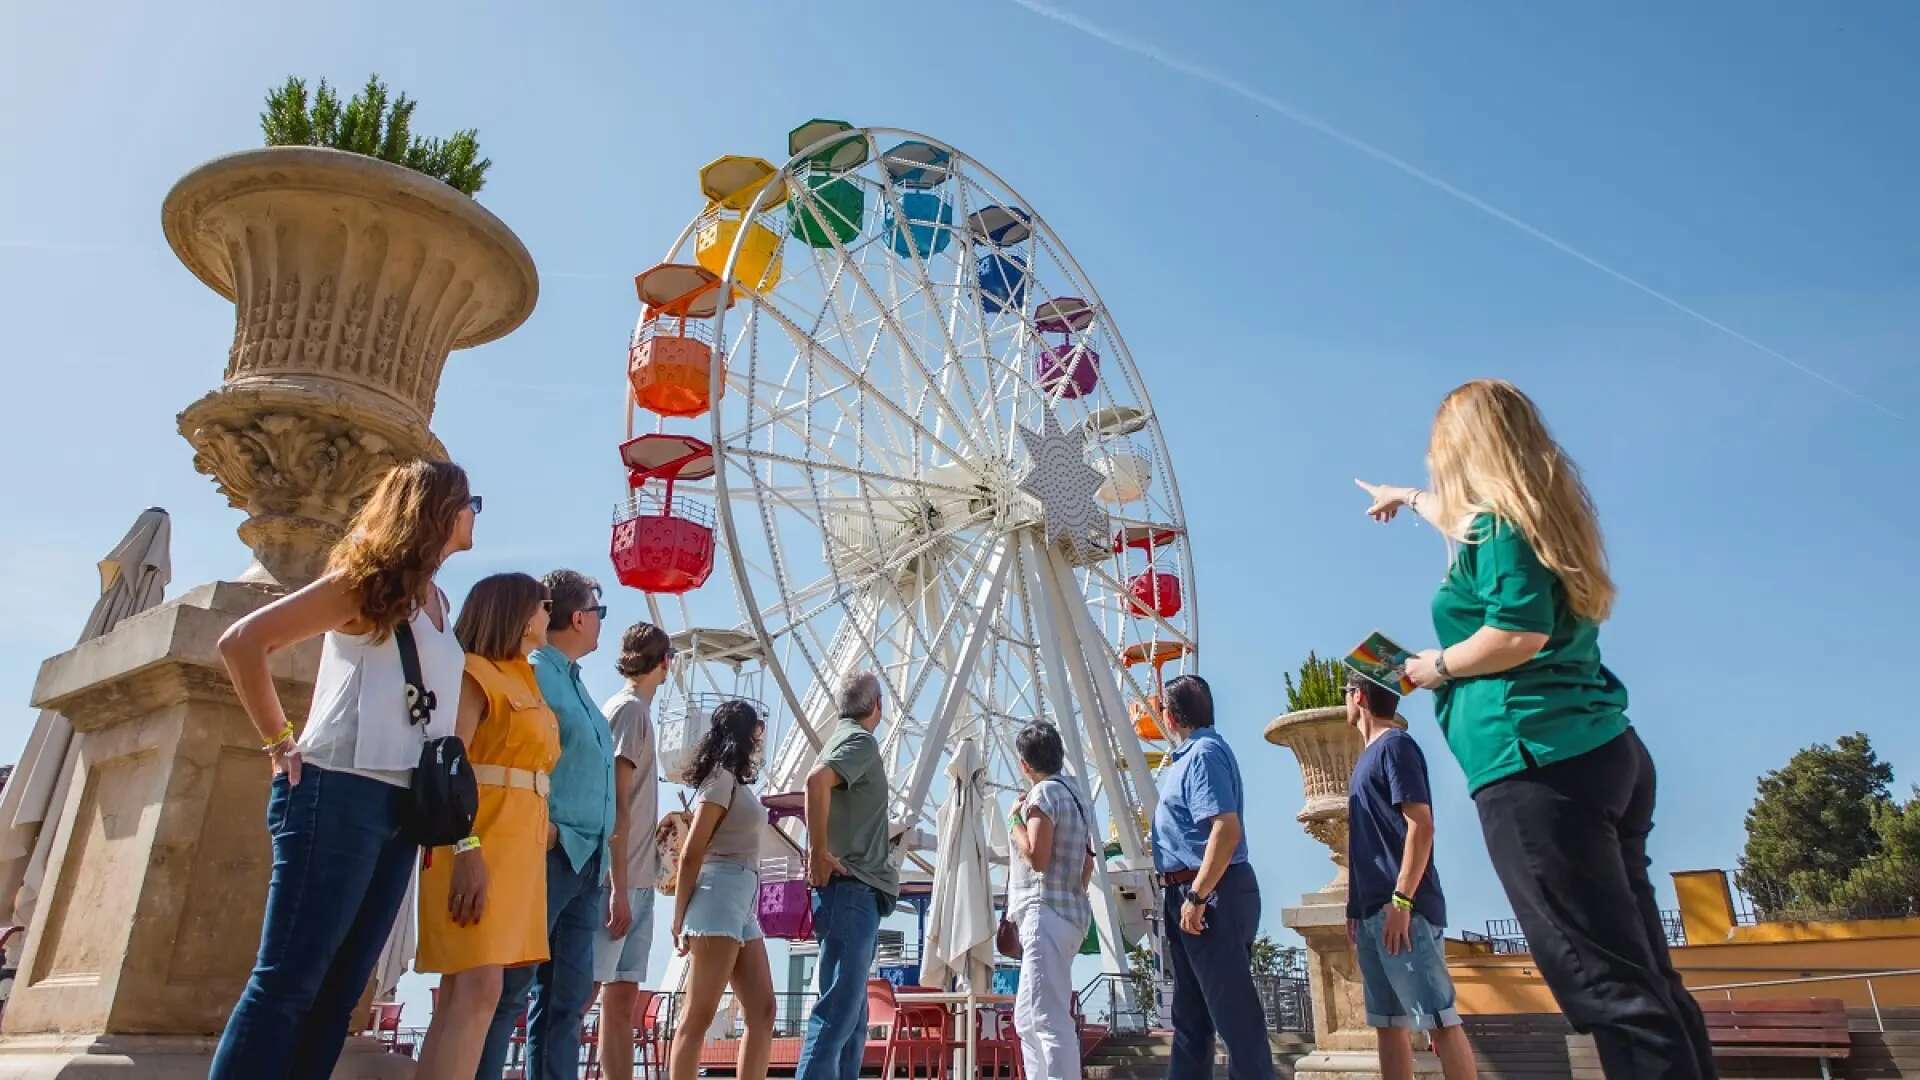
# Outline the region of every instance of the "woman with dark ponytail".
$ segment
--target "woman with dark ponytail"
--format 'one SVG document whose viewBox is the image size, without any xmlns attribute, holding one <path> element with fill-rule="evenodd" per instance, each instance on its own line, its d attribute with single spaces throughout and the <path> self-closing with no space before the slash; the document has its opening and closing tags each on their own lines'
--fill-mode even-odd
<svg viewBox="0 0 1920 1080">
<path fill-rule="evenodd" d="M 670 1080 L 693 1080 L 698 1074 L 702 1040 L 726 989 L 731 986 L 746 1023 L 735 1074 L 745 1080 L 763 1080 L 767 1073 L 775 1008 L 770 969 L 757 917 L 759 845 L 767 814 L 758 796 L 748 787 L 756 778 L 766 726 L 756 706 L 735 699 L 717 706 L 683 782 L 697 790 L 693 821 L 678 864 L 672 934 L 678 953 L 692 956 L 688 989 L 671 1051 Z"/>
</svg>

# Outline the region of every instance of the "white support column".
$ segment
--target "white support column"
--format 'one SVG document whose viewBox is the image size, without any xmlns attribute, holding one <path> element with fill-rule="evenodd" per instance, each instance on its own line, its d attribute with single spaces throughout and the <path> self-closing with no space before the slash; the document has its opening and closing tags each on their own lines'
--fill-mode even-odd
<svg viewBox="0 0 1920 1080">
<path fill-rule="evenodd" d="M 1011 539 L 1001 539 L 988 556 L 990 562 L 976 598 L 974 617 L 954 665 L 949 671 L 935 715 L 925 730 L 921 743 L 922 752 L 890 820 L 912 824 L 918 821 L 941 756 L 939 749 L 946 740 L 957 714 L 969 700 L 967 686 L 982 649 L 994 632 L 994 622 L 1012 565 Z"/>
<path fill-rule="evenodd" d="M 1085 603 L 1077 596 L 1063 596 L 1058 576 L 1052 572 L 1051 563 L 1057 557 L 1047 545 L 1028 539 L 1039 586 L 1039 601 L 1046 610 L 1047 622 L 1052 634 L 1041 634 L 1042 651 L 1052 649 L 1056 658 L 1048 665 L 1063 670 L 1089 726 L 1105 722 L 1098 693 L 1086 670 L 1083 651 L 1072 643 L 1076 630 L 1068 608 Z M 1107 799 L 1124 856 L 1131 867 L 1149 866 L 1149 855 L 1140 838 L 1133 807 L 1129 803 L 1107 740 L 1090 736 L 1084 741 L 1107 792 Z"/>
<path fill-rule="evenodd" d="M 1108 727 L 1120 749 L 1130 775 L 1137 778 L 1135 791 L 1150 822 L 1157 808 L 1157 791 L 1138 736 L 1131 724 L 1111 668 L 1118 658 L 1105 653 L 1101 646 L 1105 639 L 1098 631 L 1084 603 L 1068 605 L 1078 631 L 1073 637 L 1079 642 L 1103 710 L 1109 719 Z M 1072 570 L 1057 554 L 1050 564 L 1064 591 L 1074 596 Z"/>
<path fill-rule="evenodd" d="M 1047 593 L 1041 585 L 1038 546 L 1028 532 L 1021 533 L 1020 560 L 1028 576 L 1027 592 L 1043 610 L 1029 613 L 1041 649 L 1044 670 L 1034 672 L 1043 683 L 1043 697 L 1054 705 L 1068 754 L 1071 773 L 1087 787 L 1090 803 L 1097 798 L 1096 792 L 1109 786 L 1090 773 L 1084 739 L 1074 709 L 1074 702 L 1051 630 L 1052 622 Z M 1121 916 L 1113 882 L 1107 868 L 1097 822 L 1089 822 L 1093 831 L 1089 838 L 1096 850 L 1091 902 L 1105 972 L 1117 974 L 1127 972 L 1126 943 L 1120 939 Z"/>
</svg>

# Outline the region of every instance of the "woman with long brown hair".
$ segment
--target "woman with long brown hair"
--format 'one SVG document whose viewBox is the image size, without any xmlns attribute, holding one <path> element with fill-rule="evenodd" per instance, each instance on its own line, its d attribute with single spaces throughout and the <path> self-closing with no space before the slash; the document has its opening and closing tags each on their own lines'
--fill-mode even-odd
<svg viewBox="0 0 1920 1080">
<path fill-rule="evenodd" d="M 743 1080 L 763 1080 L 767 1076 L 775 1008 L 773 982 L 757 911 L 759 845 L 768 820 L 762 802 L 749 785 L 756 780 L 766 732 L 765 721 L 755 706 L 737 698 L 716 706 L 682 782 L 696 790 L 693 822 L 678 861 L 671 937 L 680 956 L 691 954 L 687 986 L 670 1053 L 670 1080 L 694 1080 L 699 1074 L 703 1038 L 725 992 L 730 986 L 744 1018 L 735 1075 Z"/>
<path fill-rule="evenodd" d="M 542 697 L 527 655 L 546 643 L 551 600 L 541 581 L 520 572 L 486 576 L 469 591 L 453 630 L 467 656 L 455 731 L 467 748 L 480 795 L 472 837 L 432 851 L 420 882 L 418 972 L 443 972 L 435 1010 L 420 1059 L 420 1080 L 471 1080 L 479 1063 L 488 1026 L 501 999 L 504 969 L 547 961 L 546 861 L 549 776 L 561 752 L 557 719 Z"/>
<path fill-rule="evenodd" d="M 1449 393 L 1434 420 L 1428 455 L 1432 490 L 1360 484 L 1373 500 L 1366 513 L 1384 523 L 1408 506 L 1446 536 L 1455 553 L 1431 607 L 1440 647 L 1411 658 L 1406 673 L 1417 685 L 1435 691 L 1437 719 L 1473 794 L 1491 860 L 1529 942 L 1535 962 L 1575 1030 L 1592 1033 L 1606 1075 L 1619 1078 L 1695 1078 L 1716 1076 L 1702 1014 L 1671 964 L 1645 855 L 1655 801 L 1654 763 L 1627 719 L 1627 690 L 1601 660 L 1596 637 L 1616 598 L 1596 513 L 1575 464 L 1552 437 L 1532 401 L 1508 381 L 1475 380 Z"/>
<path fill-rule="evenodd" d="M 448 555 L 470 548 L 480 499 L 470 494 L 465 471 L 448 462 L 413 461 L 391 469 L 355 516 L 320 580 L 239 620 L 223 635 L 218 647 L 242 703 L 274 771 L 267 816 L 275 856 L 256 966 L 225 1028 L 209 1080 L 329 1077 L 358 1003 L 405 894 L 418 849 L 401 835 L 401 807 L 426 738 L 453 734 L 465 659 L 434 576 Z M 268 666 L 271 655 L 316 637 L 324 638 L 310 713 L 297 735 L 281 708 Z M 409 717 L 397 632 L 404 625 L 415 643 L 425 688 L 437 703 L 427 724 L 415 725 Z"/>
</svg>

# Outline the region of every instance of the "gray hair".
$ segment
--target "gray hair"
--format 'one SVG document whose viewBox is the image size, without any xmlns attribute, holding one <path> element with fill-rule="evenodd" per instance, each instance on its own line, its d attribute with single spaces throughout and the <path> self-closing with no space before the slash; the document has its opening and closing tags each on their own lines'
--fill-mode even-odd
<svg viewBox="0 0 1920 1080">
<path fill-rule="evenodd" d="M 837 700 L 839 716 L 849 718 L 864 718 L 880 706 L 881 698 L 881 686 L 878 676 L 871 671 L 860 671 L 847 675 L 840 686 Z"/>
</svg>

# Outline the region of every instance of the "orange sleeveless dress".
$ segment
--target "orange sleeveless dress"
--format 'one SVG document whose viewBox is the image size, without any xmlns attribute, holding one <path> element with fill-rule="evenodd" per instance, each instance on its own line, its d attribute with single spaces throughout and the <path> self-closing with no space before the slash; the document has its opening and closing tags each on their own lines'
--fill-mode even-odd
<svg viewBox="0 0 1920 1080">
<path fill-rule="evenodd" d="M 455 856 L 452 847 L 435 848 L 419 882 L 417 971 L 456 972 L 484 966 L 518 966 L 548 960 L 545 871 L 548 806 L 546 797 L 530 786 L 504 786 L 481 782 L 475 827 L 488 872 L 487 896 L 479 923 L 465 926 L 454 925 L 447 908 Z M 558 761 L 560 746 L 557 720 L 540 695 L 533 671 L 525 658 L 499 662 L 468 654 L 465 670 L 485 692 L 487 707 L 467 750 L 474 766 L 498 766 L 546 776 Z"/>
</svg>

